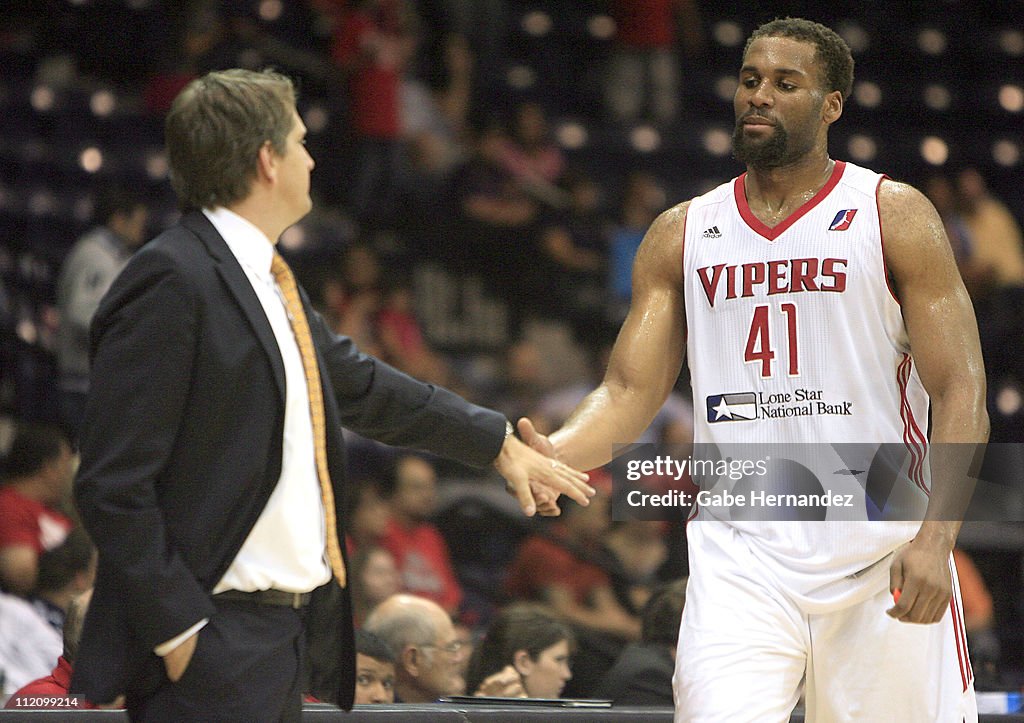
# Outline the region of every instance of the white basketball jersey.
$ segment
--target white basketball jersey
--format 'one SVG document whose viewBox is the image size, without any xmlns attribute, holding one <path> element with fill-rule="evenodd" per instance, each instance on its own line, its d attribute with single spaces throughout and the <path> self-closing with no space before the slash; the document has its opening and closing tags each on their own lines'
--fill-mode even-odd
<svg viewBox="0 0 1024 723">
<path fill-rule="evenodd" d="M 795 596 L 824 604 L 847 601 L 856 586 L 842 583 L 880 561 L 917 532 L 917 522 L 865 521 L 864 477 L 879 443 L 895 443 L 904 480 L 912 482 L 897 490 L 916 514 L 923 511 L 929 487 L 926 438 L 928 398 L 915 369 L 900 308 L 887 282 L 877 198 L 882 175 L 838 161 L 829 180 L 818 193 L 773 229 L 754 217 L 745 199 L 745 174 L 692 201 L 686 215 L 683 260 L 688 355 L 695 411 L 695 442 L 735 451 L 752 444 L 786 445 L 786 460 L 796 460 L 822 482 L 823 489 L 853 494 L 856 509 L 826 508 L 824 522 L 745 521 L 702 506 L 698 520 L 724 519 Z"/>
</svg>

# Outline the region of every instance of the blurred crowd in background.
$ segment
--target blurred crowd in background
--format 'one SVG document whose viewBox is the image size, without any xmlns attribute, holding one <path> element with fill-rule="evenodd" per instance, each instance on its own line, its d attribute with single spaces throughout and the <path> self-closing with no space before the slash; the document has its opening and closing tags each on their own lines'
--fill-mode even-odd
<svg viewBox="0 0 1024 723">
<path fill-rule="evenodd" d="M 87 587 L 91 561 L 76 533 L 68 498 L 77 421 L 88 386 L 87 324 L 99 300 L 132 251 L 168 224 L 177 214 L 161 146 L 163 117 L 178 90 L 210 69 L 275 67 L 296 78 L 312 156 L 314 211 L 280 240 L 283 252 L 333 328 L 396 367 L 515 417 L 529 415 L 541 431 L 555 429 L 597 380 L 630 300 L 630 264 L 647 227 L 660 212 L 743 171 L 731 158 L 732 104 L 743 37 L 774 15 L 801 15 L 832 25 L 850 43 L 858 65 L 854 95 L 834 131 L 832 154 L 918 185 L 939 209 L 977 313 L 985 356 L 994 442 L 1024 442 L 1024 183 L 1024 38 L 1010 2 L 929 4 L 779 2 L 769 11 L 736 10 L 680 0 L 10 0 L 0 18 L 0 445 L 7 459 L 0 501 L 0 605 L 17 599 L 43 617 L 45 646 L 60 655 L 60 632 L 72 598 Z M 429 685 L 409 672 L 400 650 L 393 664 L 401 699 L 468 692 L 510 693 L 471 652 L 490 625 L 538 624 L 534 608 L 506 610 L 506 605 L 530 600 L 565 627 L 551 632 L 551 656 L 571 658 L 571 669 L 552 661 L 543 697 L 627 696 L 608 687 L 607 673 L 623 654 L 662 660 L 672 647 L 682 594 L 664 597 L 687 573 L 684 525 L 610 521 L 608 475 L 593 475 L 603 492 L 588 509 L 570 504 L 559 521 L 524 520 L 498 484 L 481 485 L 478 474 L 443 460 L 407 455 L 353 436 L 349 538 L 357 623 L 395 593 L 410 593 L 437 603 L 454 626 L 444 646 L 454 668 Z M 1021 543 L 995 529 L 982 544 L 963 546 L 961 578 L 979 688 L 1019 686 L 1024 674 Z M 685 444 L 692 437 L 692 407 L 685 375 L 643 441 Z M 0 670 L 9 637 L 6 615 L 0 619 Z M 11 532 L 16 517 L 36 532 Z M 528 668 L 545 656 L 531 651 Z M 394 630 L 378 622 L 381 639 Z"/>
</svg>

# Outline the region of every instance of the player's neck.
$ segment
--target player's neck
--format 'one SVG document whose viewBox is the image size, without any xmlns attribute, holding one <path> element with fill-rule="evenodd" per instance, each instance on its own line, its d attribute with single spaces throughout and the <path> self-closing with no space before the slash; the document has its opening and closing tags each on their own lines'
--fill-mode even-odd
<svg viewBox="0 0 1024 723">
<path fill-rule="evenodd" d="M 770 225 L 782 220 L 809 200 L 826 184 L 833 171 L 835 164 L 824 150 L 820 153 L 810 154 L 794 164 L 768 169 L 749 167 L 745 182 L 745 189 L 748 205 L 757 216 Z"/>
</svg>

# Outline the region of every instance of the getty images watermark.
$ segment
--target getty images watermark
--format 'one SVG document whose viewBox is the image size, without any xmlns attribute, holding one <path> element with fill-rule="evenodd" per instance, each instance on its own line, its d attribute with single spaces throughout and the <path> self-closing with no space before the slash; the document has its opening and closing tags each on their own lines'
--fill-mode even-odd
<svg viewBox="0 0 1024 723">
<path fill-rule="evenodd" d="M 854 508 L 854 494 L 841 494 L 826 490 L 819 494 L 809 493 L 772 493 L 762 486 L 756 486 L 747 492 L 734 492 L 727 488 L 717 489 L 689 489 L 669 488 L 661 492 L 645 492 L 639 488 L 626 491 L 626 504 L 630 507 L 692 508 L 694 504 L 706 508 L 764 508 L 838 506 Z M 630 483 L 653 478 L 676 483 L 696 479 L 724 479 L 735 482 L 754 476 L 764 478 L 769 474 L 771 456 L 758 459 L 701 459 L 690 456 L 680 459 L 667 455 L 659 455 L 651 459 L 629 459 L 626 463 L 626 478 Z"/>
<path fill-rule="evenodd" d="M 812 444 L 772 444 L 696 445 L 680 448 L 642 444 L 619 449 L 609 468 L 613 482 L 612 515 L 614 520 L 683 520 L 702 510 L 703 516 L 736 521 L 907 521 L 923 519 L 931 491 L 931 468 L 953 471 L 953 489 L 961 504 L 951 506 L 962 519 L 1024 521 L 1024 445 L 987 445 L 952 444 L 936 445 L 816 443 Z"/>
</svg>

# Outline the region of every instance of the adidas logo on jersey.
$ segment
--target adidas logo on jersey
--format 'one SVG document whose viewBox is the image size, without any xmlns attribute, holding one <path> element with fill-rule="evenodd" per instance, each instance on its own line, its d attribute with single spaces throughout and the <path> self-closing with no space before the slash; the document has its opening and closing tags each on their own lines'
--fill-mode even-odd
<svg viewBox="0 0 1024 723">
<path fill-rule="evenodd" d="M 717 226 L 713 226 L 703 231 L 703 238 L 721 238 L 722 234 Z"/>
</svg>

